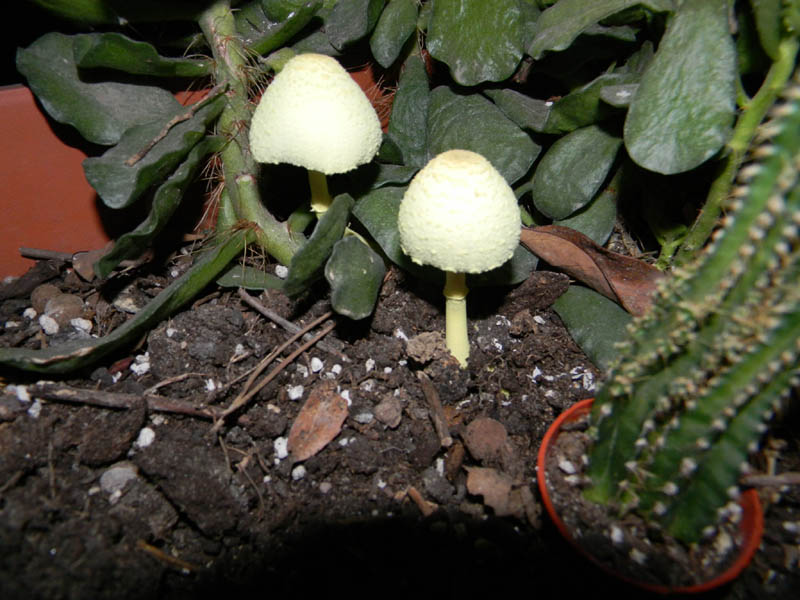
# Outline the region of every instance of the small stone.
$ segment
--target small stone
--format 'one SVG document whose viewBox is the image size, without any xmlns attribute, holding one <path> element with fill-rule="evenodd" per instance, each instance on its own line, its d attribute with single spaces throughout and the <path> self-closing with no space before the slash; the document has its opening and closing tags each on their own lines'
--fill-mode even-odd
<svg viewBox="0 0 800 600">
<path fill-rule="evenodd" d="M 438 332 L 424 332 L 408 339 L 406 346 L 406 351 L 408 356 L 420 364 L 425 364 L 435 359 L 440 358 L 449 354 L 444 336 Z"/>
<path fill-rule="evenodd" d="M 306 468 L 302 465 L 298 465 L 292 469 L 291 474 L 293 480 L 298 481 L 304 478 L 306 474 Z"/>
<path fill-rule="evenodd" d="M 374 409 L 374 414 L 377 419 L 388 427 L 394 429 L 400 424 L 402 416 L 402 402 L 397 398 L 393 396 L 386 396 Z"/>
<path fill-rule="evenodd" d="M 143 427 L 140 431 L 136 441 L 135 440 L 135 445 L 141 448 L 145 448 L 152 444 L 155 439 L 155 431 L 148 427 Z"/>
<path fill-rule="evenodd" d="M 288 439 L 285 437 L 279 437 L 274 440 L 273 445 L 274 450 L 276 458 L 280 460 L 285 459 L 288 455 Z"/>
<path fill-rule="evenodd" d="M 72 319 L 79 318 L 83 314 L 84 306 L 83 300 L 79 297 L 72 294 L 58 294 L 49 298 L 45 305 L 44 314 L 53 318 L 62 327 L 68 325 Z"/>
<path fill-rule="evenodd" d="M 38 313 L 44 312 L 47 301 L 52 297 L 61 294 L 60 289 L 54 285 L 50 284 L 43 284 L 36 287 L 31 294 L 31 298 L 32 308 Z"/>
<path fill-rule="evenodd" d="M 354 419 L 359 423 L 364 424 L 368 424 L 373 420 L 374 416 L 371 412 L 363 412 L 355 415 Z"/>
<path fill-rule="evenodd" d="M 90 333 L 92 329 L 93 325 L 91 321 L 87 319 L 81 318 L 74 318 L 70 320 L 70 325 L 76 330 L 81 331 L 86 333 Z"/>
<path fill-rule="evenodd" d="M 302 396 L 305 388 L 301 385 L 292 385 L 287 388 L 287 395 L 289 399 L 294 401 L 299 400 Z"/>
<path fill-rule="evenodd" d="M 136 466 L 129 462 L 122 462 L 112 466 L 103 473 L 100 478 L 100 486 L 102 491 L 108 494 L 112 494 L 121 491 L 129 481 L 134 480 L 138 476 Z"/>
<path fill-rule="evenodd" d="M 56 320 L 51 317 L 47 315 L 41 315 L 39 318 L 39 324 L 46 335 L 54 335 L 58 333 L 60 328 Z"/>
<path fill-rule="evenodd" d="M 319 372 L 323 369 L 324 365 L 323 361 L 316 357 L 312 357 L 310 364 L 311 371 L 315 373 Z"/>
</svg>

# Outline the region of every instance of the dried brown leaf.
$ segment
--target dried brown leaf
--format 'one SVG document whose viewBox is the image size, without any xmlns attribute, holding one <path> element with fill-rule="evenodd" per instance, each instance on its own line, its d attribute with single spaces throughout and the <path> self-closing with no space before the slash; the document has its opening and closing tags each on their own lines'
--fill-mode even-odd
<svg viewBox="0 0 800 600">
<path fill-rule="evenodd" d="M 508 516 L 514 513 L 511 504 L 512 478 L 508 475 L 492 468 L 476 467 L 468 467 L 467 489 L 470 494 L 482 496 L 485 505 L 493 509 L 497 516 Z"/>
<path fill-rule="evenodd" d="M 336 384 L 332 381 L 323 381 L 313 388 L 291 428 L 288 439 L 287 446 L 293 462 L 301 462 L 316 454 L 338 435 L 347 416 L 348 412 L 347 401 L 336 392 Z"/>
<path fill-rule="evenodd" d="M 571 228 L 555 225 L 530 228 L 522 228 L 521 243 L 542 259 L 612 300 L 617 302 L 630 313 L 638 316 L 647 311 L 651 304 L 654 290 L 664 274 L 653 266 L 637 259 L 612 252 L 603 248 L 581 233 Z"/>
</svg>

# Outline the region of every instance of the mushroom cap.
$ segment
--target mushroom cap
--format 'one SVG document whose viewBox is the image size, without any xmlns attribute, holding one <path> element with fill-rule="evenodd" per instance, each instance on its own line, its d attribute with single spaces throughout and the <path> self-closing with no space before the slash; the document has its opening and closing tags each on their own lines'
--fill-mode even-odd
<svg viewBox="0 0 800 600">
<path fill-rule="evenodd" d="M 266 89 L 253 115 L 250 132 L 251 150 L 256 161 L 263 163 L 288 163 L 321 172 L 327 175 L 346 172 L 372 160 L 382 142 L 382 132 L 378 116 L 365 94 L 342 66 L 334 58 L 320 54 L 309 53 L 298 55 L 289 60 Z"/>
<path fill-rule="evenodd" d="M 471 273 L 480 273 L 497 267 L 510 259 L 519 242 L 521 227 L 520 213 L 515 195 L 500 173 L 480 154 L 464 150 L 450 150 L 436 156 L 414 177 L 405 193 L 399 209 L 398 224 L 401 245 L 404 251 L 415 263 L 431 265 L 445 271 Z"/>
</svg>

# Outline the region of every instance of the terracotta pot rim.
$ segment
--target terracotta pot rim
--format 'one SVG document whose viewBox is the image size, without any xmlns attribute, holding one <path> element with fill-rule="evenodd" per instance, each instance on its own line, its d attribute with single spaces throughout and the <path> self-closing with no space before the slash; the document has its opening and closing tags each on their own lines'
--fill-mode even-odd
<svg viewBox="0 0 800 600">
<path fill-rule="evenodd" d="M 566 422 L 575 420 L 589 412 L 594 399 L 591 398 L 578 402 L 564 412 L 557 418 L 546 432 L 537 456 L 537 482 L 545 508 L 556 527 L 565 539 L 587 558 L 606 572 L 623 581 L 643 589 L 661 594 L 692 594 L 704 592 L 721 586 L 735 579 L 749 563 L 759 546 L 763 532 L 763 511 L 756 489 L 748 489 L 742 493 L 739 503 L 743 510 L 740 525 L 743 532 L 743 539 L 739 555 L 733 563 L 723 572 L 710 580 L 689 586 L 666 586 L 641 582 L 617 573 L 593 556 L 572 537 L 569 530 L 556 511 L 549 494 L 546 481 L 546 460 L 549 448 L 560 432 L 562 425 Z"/>
</svg>

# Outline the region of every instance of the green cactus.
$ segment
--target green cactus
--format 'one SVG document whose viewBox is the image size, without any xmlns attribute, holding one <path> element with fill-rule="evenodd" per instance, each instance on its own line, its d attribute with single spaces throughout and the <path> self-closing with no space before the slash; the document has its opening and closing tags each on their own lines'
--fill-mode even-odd
<svg viewBox="0 0 800 600">
<path fill-rule="evenodd" d="M 630 338 L 622 350 L 620 359 L 593 405 L 588 474 L 592 483 L 585 495 L 593 501 L 634 510 L 676 538 L 691 544 L 710 532 L 738 493 L 738 480 L 778 404 L 798 382 L 800 341 L 800 184 L 800 82 L 796 77 L 762 129 L 750 163 L 739 172 L 739 186 L 733 191 L 727 213 L 710 246 L 689 266 L 678 271 L 659 291 L 653 310 L 632 324 Z"/>
</svg>

